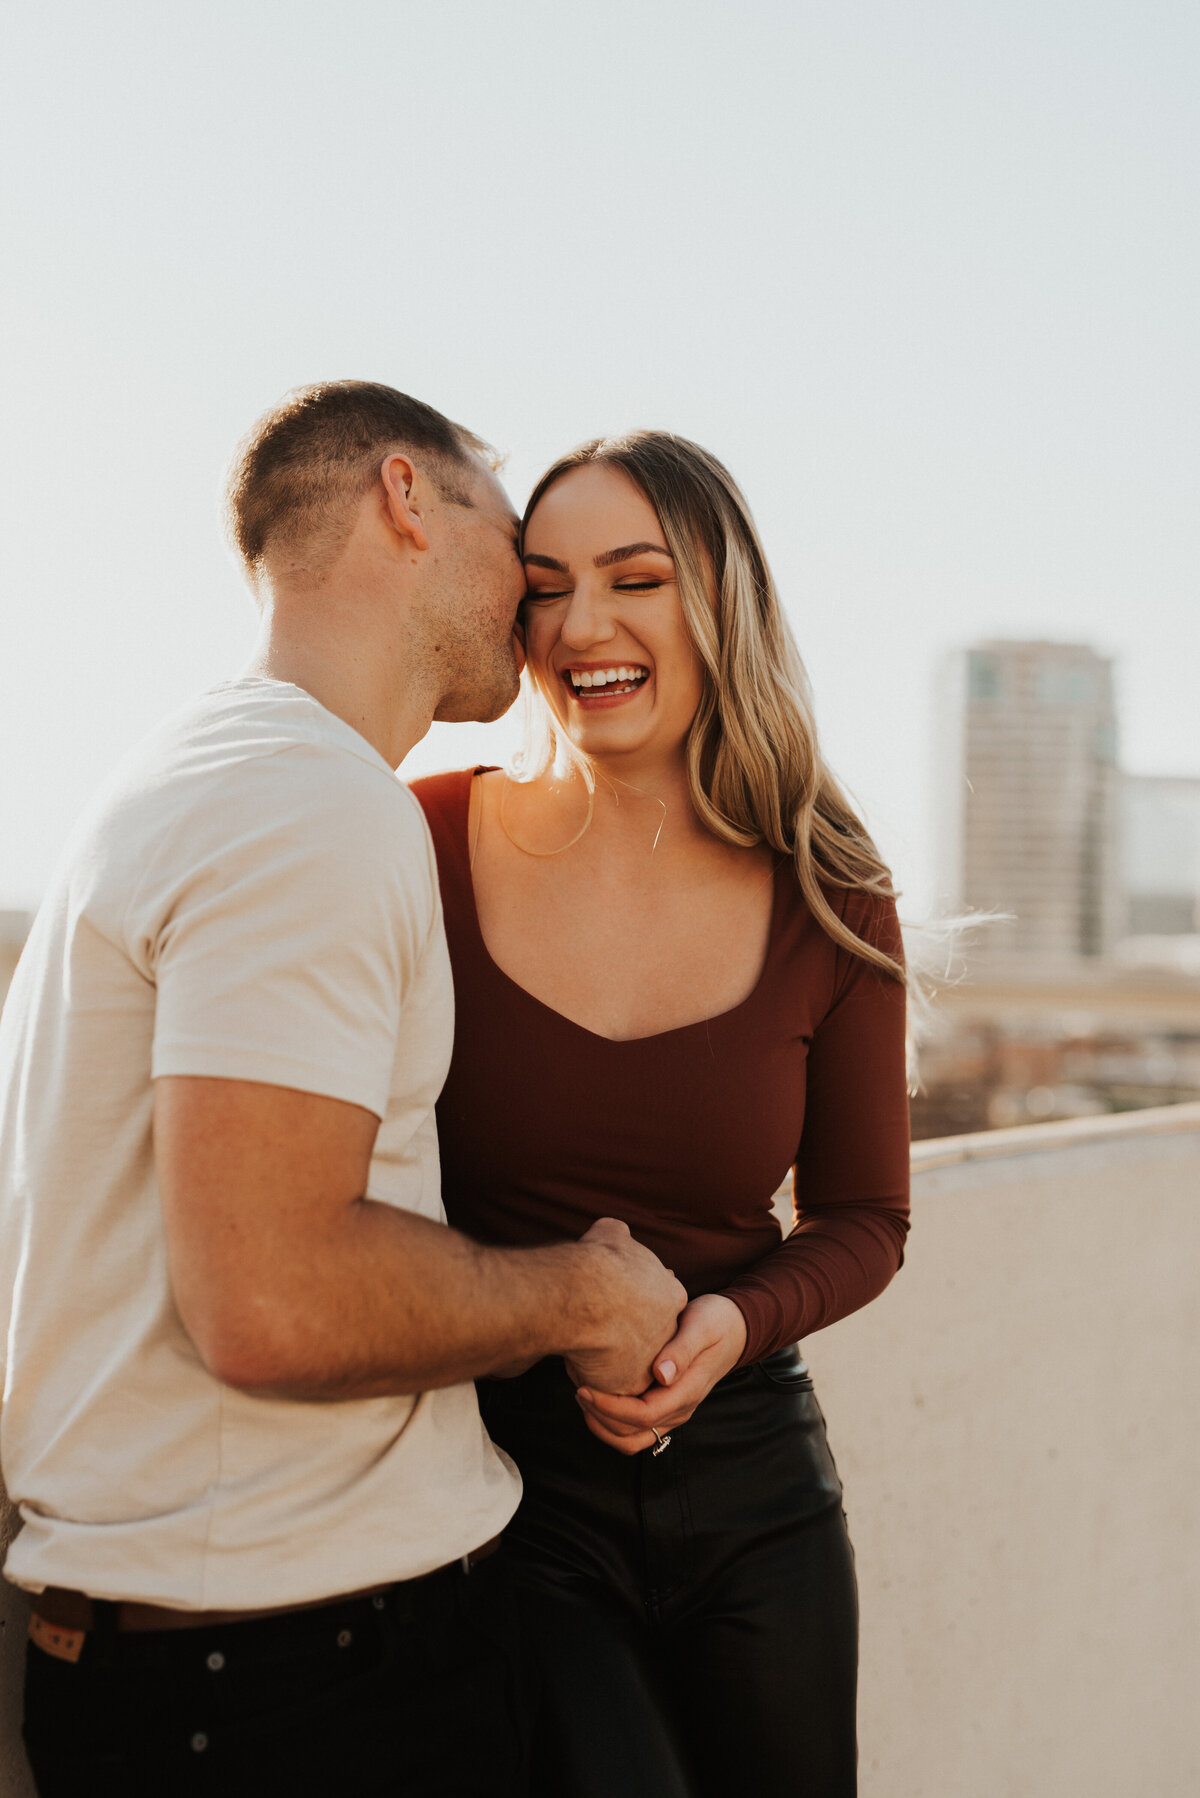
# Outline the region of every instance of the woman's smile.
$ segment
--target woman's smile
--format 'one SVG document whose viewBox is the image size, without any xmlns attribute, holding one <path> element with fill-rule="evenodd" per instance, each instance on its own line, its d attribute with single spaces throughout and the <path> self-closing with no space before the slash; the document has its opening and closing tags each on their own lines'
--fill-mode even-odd
<svg viewBox="0 0 1200 1798">
<path fill-rule="evenodd" d="M 563 679 L 571 696 L 578 704 L 587 709 L 607 708 L 621 703 L 639 694 L 650 682 L 650 669 L 639 663 L 603 664 L 575 663 L 564 671 Z"/>
</svg>

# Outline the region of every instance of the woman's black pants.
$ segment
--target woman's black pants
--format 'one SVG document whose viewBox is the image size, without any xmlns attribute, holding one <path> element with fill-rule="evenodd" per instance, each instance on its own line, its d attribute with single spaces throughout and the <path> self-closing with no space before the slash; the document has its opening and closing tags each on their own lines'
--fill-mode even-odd
<svg viewBox="0 0 1200 1798">
<path fill-rule="evenodd" d="M 527 1638 L 542 1687 L 535 1733 L 535 1798 L 727 1798 L 744 1791 L 758 1798 L 851 1798 L 856 1789 L 857 1606 L 853 1558 L 821 1412 L 799 1350 L 789 1349 L 723 1379 L 663 1452 L 624 1457 L 588 1432 L 561 1361 L 545 1361 L 516 1380 L 480 1382 L 487 1429 L 522 1468 L 526 1496 L 504 1540 L 526 1611 Z"/>
</svg>

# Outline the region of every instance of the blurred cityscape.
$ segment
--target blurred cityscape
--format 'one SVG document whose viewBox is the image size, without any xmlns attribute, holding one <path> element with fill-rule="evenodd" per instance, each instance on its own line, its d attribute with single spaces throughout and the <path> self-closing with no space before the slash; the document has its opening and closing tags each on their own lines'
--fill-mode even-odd
<svg viewBox="0 0 1200 1798">
<path fill-rule="evenodd" d="M 1200 1099 L 1200 778 L 1135 775 L 1120 770 L 1112 662 L 1085 645 L 991 639 L 947 655 L 939 672 L 935 710 L 935 778 L 939 911 L 946 916 L 981 911 L 995 916 L 969 933 L 952 977 L 938 983 L 919 1061 L 920 1089 L 911 1102 L 914 1137 L 925 1138 Z M 0 998 L 4 995 L 31 920 L 26 912 L 0 911 Z"/>
<path fill-rule="evenodd" d="M 1200 778 L 1133 775 L 1120 770 L 1112 662 L 1084 644 L 991 640 L 949 654 L 941 667 L 934 710 L 939 908 L 950 915 L 977 910 L 1002 915 L 972 932 L 959 979 L 940 985 L 920 1060 L 921 1089 L 912 1104 L 914 1136 L 931 1137 L 1200 1099 Z"/>
</svg>

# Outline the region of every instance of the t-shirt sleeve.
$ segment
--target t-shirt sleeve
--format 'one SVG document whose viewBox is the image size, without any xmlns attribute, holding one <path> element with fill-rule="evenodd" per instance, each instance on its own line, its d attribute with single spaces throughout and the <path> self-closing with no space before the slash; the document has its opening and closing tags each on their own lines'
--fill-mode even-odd
<svg viewBox="0 0 1200 1798">
<path fill-rule="evenodd" d="M 236 780 L 220 784 L 176 826 L 157 861 L 131 929 L 157 990 L 152 1075 L 210 1076 L 286 1086 L 361 1105 L 382 1118 L 387 1110 L 403 1000 L 440 917 L 428 838 L 414 800 L 385 771 L 338 752 L 298 747 L 236 767 Z"/>
<path fill-rule="evenodd" d="M 852 952 L 838 948 L 832 1002 L 815 1030 L 809 1047 L 804 1125 L 794 1167 L 795 1228 L 779 1247 L 723 1290 L 741 1309 L 747 1325 L 747 1342 L 739 1365 L 754 1362 L 863 1306 L 884 1288 L 901 1265 L 909 1211 L 909 1129 L 905 1053 L 905 990 L 899 981 Z M 859 936 L 900 960 L 904 952 L 894 902 L 854 891 L 847 898 L 843 921 Z"/>
</svg>

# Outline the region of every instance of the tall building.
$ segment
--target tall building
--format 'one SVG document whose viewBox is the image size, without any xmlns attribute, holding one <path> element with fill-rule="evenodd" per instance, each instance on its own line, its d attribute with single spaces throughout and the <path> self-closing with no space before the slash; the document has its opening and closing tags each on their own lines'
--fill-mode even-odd
<svg viewBox="0 0 1200 1798">
<path fill-rule="evenodd" d="M 1200 778 L 1125 774 L 1122 779 L 1122 876 L 1126 899 L 1125 932 L 1132 937 L 1200 934 Z"/>
<path fill-rule="evenodd" d="M 1123 928 L 1119 841 L 1119 777 L 1116 766 L 1116 726 L 1111 662 L 1085 645 L 991 640 L 949 656 L 939 682 L 936 802 L 942 896 L 952 908 L 1012 913 L 1011 921 L 988 927 L 989 953 L 1074 959 L 1107 955 Z"/>
</svg>

